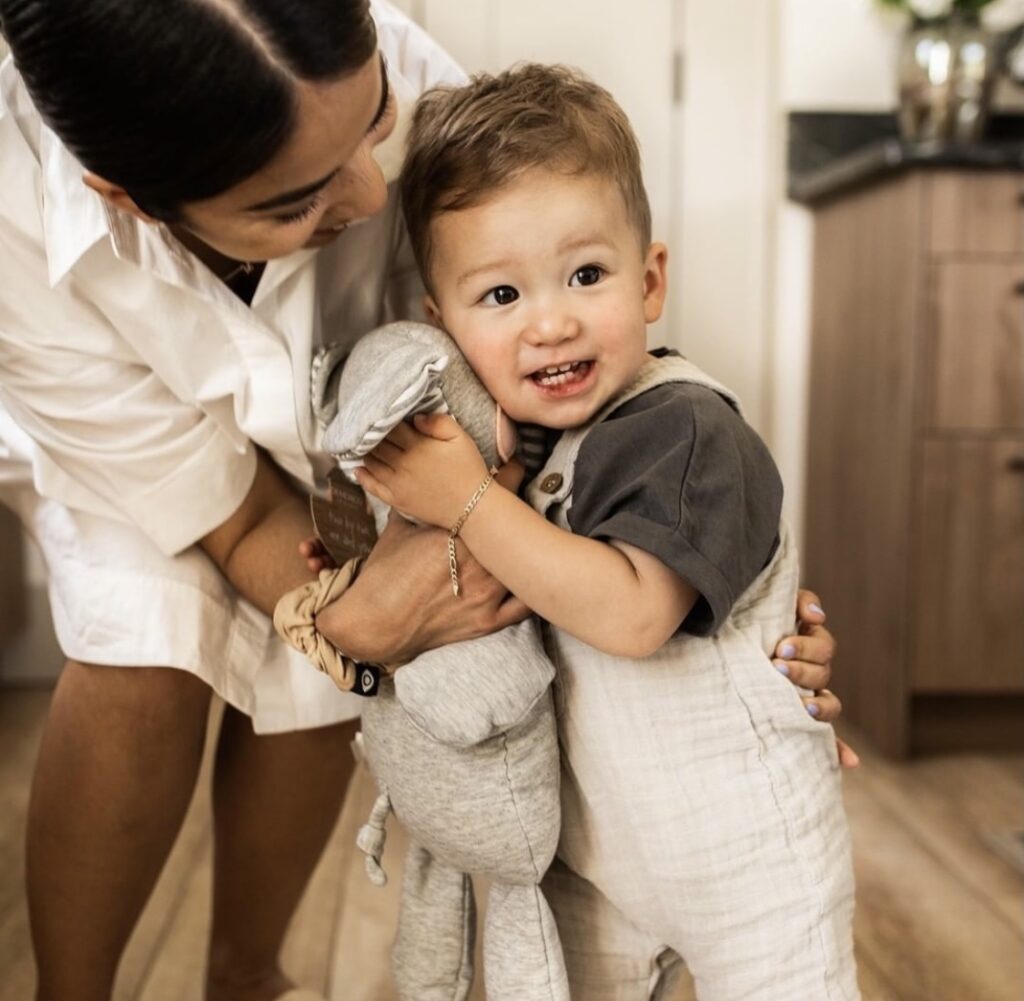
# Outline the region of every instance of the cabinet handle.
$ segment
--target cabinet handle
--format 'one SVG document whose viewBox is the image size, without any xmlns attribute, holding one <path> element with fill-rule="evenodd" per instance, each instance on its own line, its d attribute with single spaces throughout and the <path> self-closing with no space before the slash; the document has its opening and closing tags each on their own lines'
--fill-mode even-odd
<svg viewBox="0 0 1024 1001">
<path fill-rule="evenodd" d="M 1007 470 L 1013 473 L 1024 474 L 1024 456 L 1013 456 L 1007 460 L 1006 465 Z"/>
</svg>

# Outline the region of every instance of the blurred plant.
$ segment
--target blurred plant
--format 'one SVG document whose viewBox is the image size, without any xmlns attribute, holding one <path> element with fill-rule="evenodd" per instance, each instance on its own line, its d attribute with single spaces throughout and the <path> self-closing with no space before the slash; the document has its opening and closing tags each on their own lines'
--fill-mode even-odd
<svg viewBox="0 0 1024 1001">
<path fill-rule="evenodd" d="M 1012 31 L 1024 23 L 1024 0 L 876 0 L 881 6 L 910 14 L 916 21 L 933 22 L 947 20 L 954 16 L 979 17 L 986 28 L 996 33 Z"/>
</svg>

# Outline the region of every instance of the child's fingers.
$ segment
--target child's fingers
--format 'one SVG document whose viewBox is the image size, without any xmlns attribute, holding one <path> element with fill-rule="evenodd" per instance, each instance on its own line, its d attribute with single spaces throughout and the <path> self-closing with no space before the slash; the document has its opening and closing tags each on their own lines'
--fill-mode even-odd
<svg viewBox="0 0 1024 1001">
<path fill-rule="evenodd" d="M 373 461 L 392 469 L 400 460 L 404 453 L 404 449 L 392 442 L 389 437 L 379 443 L 372 453 L 365 457 L 364 462 L 368 463 Z"/>
<path fill-rule="evenodd" d="M 449 440 L 457 436 L 460 430 L 458 423 L 449 414 L 416 414 L 413 419 L 414 428 L 421 433 L 430 437 L 442 440 Z"/>
<path fill-rule="evenodd" d="M 513 492 L 517 492 L 525 476 L 525 468 L 518 459 L 514 458 L 503 465 L 496 475 L 496 481 L 505 488 Z"/>
<path fill-rule="evenodd" d="M 378 478 L 374 473 L 387 471 L 388 467 L 369 456 L 364 459 L 366 466 L 356 469 L 355 475 L 359 484 L 367 493 L 371 494 L 389 506 L 394 506 L 392 492 Z"/>
</svg>

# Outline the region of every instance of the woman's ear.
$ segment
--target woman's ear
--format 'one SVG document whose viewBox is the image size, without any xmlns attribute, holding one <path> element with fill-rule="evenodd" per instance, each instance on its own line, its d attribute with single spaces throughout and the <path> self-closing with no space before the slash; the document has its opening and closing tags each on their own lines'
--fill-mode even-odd
<svg viewBox="0 0 1024 1001">
<path fill-rule="evenodd" d="M 668 251 L 665 244 L 656 242 L 650 245 L 644 263 L 644 315 L 646 323 L 651 324 L 660 319 L 667 292 L 667 269 Z"/>
<path fill-rule="evenodd" d="M 83 177 L 83 183 L 102 197 L 108 204 L 121 211 L 132 215 L 147 224 L 155 224 L 159 221 L 143 211 L 125 189 L 91 172 L 86 172 Z"/>
</svg>

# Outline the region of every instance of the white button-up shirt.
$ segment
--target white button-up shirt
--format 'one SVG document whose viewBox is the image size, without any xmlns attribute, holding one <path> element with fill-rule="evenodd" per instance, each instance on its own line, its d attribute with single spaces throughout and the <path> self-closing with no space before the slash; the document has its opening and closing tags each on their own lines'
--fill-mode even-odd
<svg viewBox="0 0 1024 1001">
<path fill-rule="evenodd" d="M 311 352 L 321 343 L 349 342 L 396 315 L 417 315 L 422 294 L 393 190 L 385 211 L 343 233 L 326 249 L 301 251 L 268 263 L 249 309 L 162 225 L 149 225 L 111 208 L 82 182 L 83 169 L 38 116 L 10 59 L 0 71 L 0 404 L 33 441 L 32 474 L 37 492 L 79 510 L 134 523 L 166 553 L 178 553 L 227 519 L 243 501 L 255 471 L 255 444 L 263 447 L 284 470 L 311 488 L 326 471 L 309 397 Z M 378 149 L 379 160 L 394 180 L 403 134 L 401 117 L 422 90 L 437 83 L 462 81 L 462 71 L 420 29 L 388 5 L 374 3 L 374 14 L 391 84 L 400 105 L 399 127 Z"/>
</svg>

